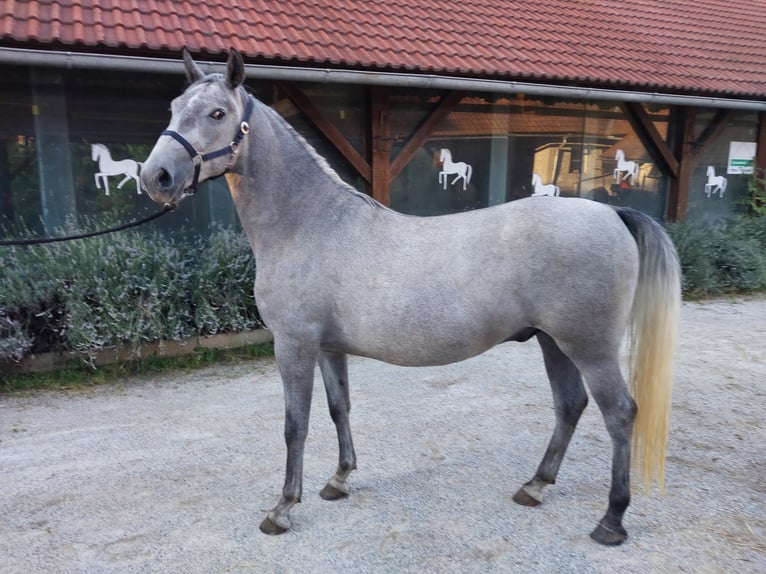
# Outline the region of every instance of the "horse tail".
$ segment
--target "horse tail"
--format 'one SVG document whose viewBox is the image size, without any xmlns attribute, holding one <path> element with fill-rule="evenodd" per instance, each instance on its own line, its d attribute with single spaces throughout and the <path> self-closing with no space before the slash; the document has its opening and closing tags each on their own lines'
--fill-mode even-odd
<svg viewBox="0 0 766 574">
<path fill-rule="evenodd" d="M 672 385 L 672 364 L 677 341 L 681 296 L 681 272 L 677 252 L 670 238 L 661 226 L 647 215 L 629 208 L 617 208 L 618 214 L 637 242 L 639 253 L 639 273 L 629 329 L 630 341 L 629 375 L 631 392 L 638 406 L 633 435 L 633 467 L 641 476 L 645 490 L 656 479 L 661 492 L 664 486 L 665 456 L 669 425 Z"/>
<path fill-rule="evenodd" d="M 472 175 L 472 165 L 470 164 L 466 164 L 467 167 L 466 172 L 466 184 L 470 183 Z"/>
</svg>

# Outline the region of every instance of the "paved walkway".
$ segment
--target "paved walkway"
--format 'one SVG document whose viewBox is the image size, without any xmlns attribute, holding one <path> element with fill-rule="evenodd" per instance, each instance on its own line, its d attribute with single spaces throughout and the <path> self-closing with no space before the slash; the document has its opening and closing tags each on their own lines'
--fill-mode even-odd
<svg viewBox="0 0 766 574">
<path fill-rule="evenodd" d="M 587 535 L 605 510 L 609 475 L 610 443 L 593 402 L 585 412 L 556 485 L 549 489 L 545 503 L 536 509 L 523 508 L 510 501 L 515 490 L 534 473 L 552 428 L 553 413 L 538 347 L 533 343 L 503 345 L 476 359 L 443 368 L 404 369 L 362 359 L 351 360 L 352 417 L 360 469 L 351 476 L 352 496 L 339 502 L 325 502 L 317 495 L 337 463 L 336 439 L 318 383 L 306 456 L 304 501 L 293 510 L 293 531 L 278 537 L 265 537 L 256 529 L 265 511 L 277 501 L 284 462 L 282 389 L 272 360 L 129 380 L 85 391 L 0 397 L 0 571 L 6 574 L 55 573 L 392 572 L 766 572 L 766 299 L 684 305 L 668 465 L 668 487 L 665 497 L 636 495 L 625 522 L 631 538 L 619 549 L 593 544 Z"/>
</svg>

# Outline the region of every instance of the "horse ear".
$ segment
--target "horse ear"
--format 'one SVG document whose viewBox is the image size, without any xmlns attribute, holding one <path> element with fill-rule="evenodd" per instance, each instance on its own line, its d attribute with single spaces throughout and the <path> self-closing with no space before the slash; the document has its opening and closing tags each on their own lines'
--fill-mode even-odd
<svg viewBox="0 0 766 574">
<path fill-rule="evenodd" d="M 226 78 L 227 85 L 232 89 L 237 88 L 244 81 L 245 75 L 243 59 L 240 53 L 234 48 L 232 48 L 229 54 L 227 63 Z"/>
<path fill-rule="evenodd" d="M 189 83 L 193 83 L 198 80 L 204 77 L 205 75 L 199 67 L 193 60 L 190 53 L 185 46 L 182 50 L 183 58 L 186 70 L 187 78 Z"/>
</svg>

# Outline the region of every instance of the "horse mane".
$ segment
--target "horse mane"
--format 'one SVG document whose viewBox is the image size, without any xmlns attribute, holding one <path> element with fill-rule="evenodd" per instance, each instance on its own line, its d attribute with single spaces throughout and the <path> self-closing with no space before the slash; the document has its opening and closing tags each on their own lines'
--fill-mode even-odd
<svg viewBox="0 0 766 574">
<path fill-rule="evenodd" d="M 369 195 L 358 190 L 343 180 L 331 166 L 301 134 L 275 110 L 269 106 L 263 106 L 270 111 L 289 134 L 293 136 L 304 148 L 308 155 L 316 164 L 320 169 L 324 173 L 334 182 L 339 189 L 362 200 L 372 207 L 390 211 L 392 210 Z"/>
<path fill-rule="evenodd" d="M 369 206 L 386 210 L 391 210 L 367 194 L 361 192 L 343 180 L 329 164 L 297 130 L 270 106 L 263 104 L 260 99 L 254 96 L 253 91 L 243 84 L 239 87 L 246 97 L 252 97 L 258 102 L 262 104 L 264 109 L 268 110 L 283 128 L 297 141 L 302 144 L 309 156 L 326 175 L 336 184 L 338 188 L 366 202 Z M 217 82 L 225 82 L 225 78 L 223 74 L 219 73 L 211 73 L 195 81 L 192 85 L 199 84 L 209 84 Z"/>
</svg>

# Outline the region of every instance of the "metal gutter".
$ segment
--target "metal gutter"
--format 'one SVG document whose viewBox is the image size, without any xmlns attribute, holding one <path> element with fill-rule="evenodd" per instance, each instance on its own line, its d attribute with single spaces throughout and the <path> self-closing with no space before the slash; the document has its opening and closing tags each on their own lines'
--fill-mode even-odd
<svg viewBox="0 0 766 574">
<path fill-rule="evenodd" d="M 592 101 L 599 100 L 728 109 L 766 112 L 766 100 L 738 99 L 638 91 L 541 84 L 524 82 L 423 74 L 267 65 L 246 65 L 246 73 L 249 78 L 255 79 L 367 85 L 486 92 L 505 95 L 520 94 Z M 0 64 L 48 66 L 70 69 L 91 69 L 153 73 L 181 74 L 183 70 L 180 59 L 152 58 L 142 57 L 24 49 L 0 47 Z M 226 64 L 217 62 L 198 62 L 203 70 L 210 72 L 223 72 Z"/>
</svg>

